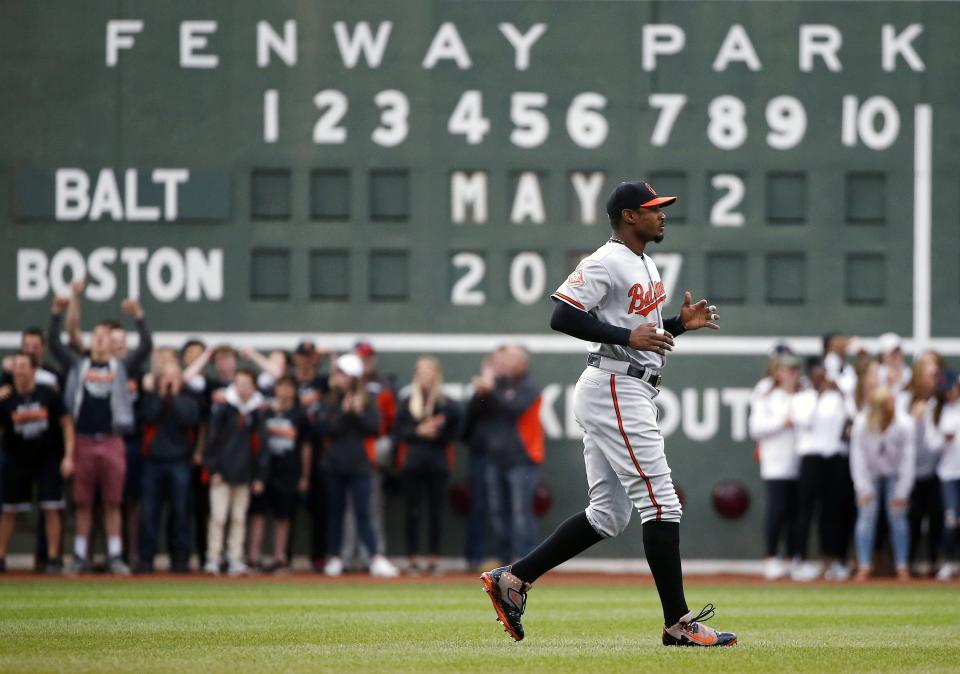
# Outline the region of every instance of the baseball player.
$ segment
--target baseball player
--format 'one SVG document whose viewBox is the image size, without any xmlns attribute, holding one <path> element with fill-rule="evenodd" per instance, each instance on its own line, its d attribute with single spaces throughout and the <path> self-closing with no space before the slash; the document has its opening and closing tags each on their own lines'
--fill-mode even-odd
<svg viewBox="0 0 960 674">
<path fill-rule="evenodd" d="M 737 642 L 736 634 L 716 631 L 702 623 L 715 613 L 710 603 L 698 615 L 689 610 L 684 595 L 679 544 L 680 503 L 672 482 L 654 401 L 661 382 L 660 372 L 678 334 L 702 328 L 719 329 L 717 309 L 703 300 L 693 305 L 690 292 L 686 292 L 679 315 L 665 320 L 660 310 L 667 294 L 654 263 L 644 251 L 648 243 L 663 241 L 666 216 L 660 208 L 673 204 L 677 196 L 658 196 L 649 182 L 620 183 L 606 203 L 614 236 L 581 263 L 551 297 L 556 300 L 550 328 L 589 342 L 586 368 L 575 385 L 574 416 L 584 431 L 584 456 L 589 496 L 588 508 L 565 521 L 538 547 L 514 564 L 483 573 L 480 578 L 507 633 L 517 642 L 525 637 L 521 621 L 530 585 L 543 574 L 606 538 L 619 535 L 629 522 L 634 507 L 641 513 L 645 553 L 661 600 L 664 619 L 662 644 L 676 646 L 732 646 Z"/>
</svg>

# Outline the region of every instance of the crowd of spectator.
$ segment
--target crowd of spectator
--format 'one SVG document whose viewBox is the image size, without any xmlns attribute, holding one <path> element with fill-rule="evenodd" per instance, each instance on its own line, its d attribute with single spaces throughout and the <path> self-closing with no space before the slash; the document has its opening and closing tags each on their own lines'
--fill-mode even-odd
<svg viewBox="0 0 960 674">
<path fill-rule="evenodd" d="M 877 353 L 871 354 L 858 339 L 832 333 L 823 339 L 823 357 L 809 357 L 804 364 L 787 345 L 779 345 L 770 356 L 767 371 L 753 391 L 749 426 L 766 491 L 765 536 L 766 553 L 765 576 L 771 580 L 789 577 L 795 581 L 865 579 L 875 573 L 885 545 L 878 545 L 878 531 L 888 532 L 894 572 L 899 579 L 935 576 L 942 581 L 958 577 L 960 490 L 960 389 L 957 373 L 934 351 L 919 353 L 908 367 L 900 338 L 891 332 L 879 337 Z M 819 536 L 820 558 L 811 555 L 808 542 L 815 521 Z M 848 559 L 852 541 L 855 575 Z"/>
<path fill-rule="evenodd" d="M 0 393 L 0 499 L 0 572 L 19 512 L 39 506 L 45 526 L 38 528 L 37 560 L 50 574 L 92 572 L 95 540 L 104 537 L 106 568 L 111 574 L 150 573 L 165 541 L 172 571 L 235 575 L 289 570 L 297 515 L 306 518 L 310 560 L 315 571 L 335 577 L 347 570 L 365 570 L 376 576 L 437 572 L 455 440 L 469 447 L 470 495 L 467 559 L 476 568 L 489 556 L 484 533 L 493 532 L 496 554 L 505 562 L 527 552 L 537 539 L 532 500 L 545 443 L 539 420 L 540 389 L 529 374 L 529 358 L 524 348 L 507 344 L 488 356 L 463 402 L 444 395 L 441 363 L 430 357 L 419 358 L 409 386 L 378 373 L 376 349 L 364 340 L 339 355 L 305 338 L 291 354 L 277 349 L 268 354 L 190 339 L 178 350 L 155 347 L 139 302 L 123 301 L 120 310 L 136 323 L 137 348 L 128 351 L 126 327 L 115 321 L 93 325 L 86 343 L 81 327 L 82 282 L 77 282 L 70 297 L 55 297 L 47 330 L 25 329 L 19 352 L 4 359 Z M 404 512 L 406 564 L 399 568 L 386 558 L 384 481 L 398 485 Z M 73 517 L 72 555 L 62 552 L 65 511 Z"/>
<path fill-rule="evenodd" d="M 109 573 L 151 572 L 164 542 L 172 571 L 232 575 L 289 570 L 296 530 L 309 533 L 303 544 L 316 571 L 332 576 L 363 569 L 376 576 L 437 572 L 456 442 L 466 447 L 468 503 L 464 553 L 468 567 L 478 570 L 490 554 L 505 563 L 530 551 L 538 538 L 533 498 L 545 452 L 540 413 L 540 388 L 529 372 L 529 356 L 521 346 L 505 345 L 485 357 L 463 400 L 445 394 L 441 364 L 433 357 L 418 358 L 409 385 L 378 372 L 377 351 L 366 341 L 339 355 L 305 338 L 293 352 L 260 352 L 190 339 L 178 350 L 155 347 L 140 303 L 126 299 L 119 308 L 137 327 L 136 349 L 129 350 L 127 328 L 110 320 L 93 325 L 86 343 L 81 328 L 81 281 L 69 297 L 54 298 L 48 329 L 25 329 L 19 352 L 4 358 L 0 392 L 0 571 L 18 514 L 39 505 L 37 560 L 50 573 L 93 571 L 94 541 L 102 538 Z M 765 576 L 797 580 L 867 578 L 876 570 L 878 531 L 888 534 L 897 577 L 934 576 L 947 581 L 960 575 L 960 401 L 958 376 L 935 351 L 923 352 L 908 367 L 899 337 L 889 333 L 878 339 L 878 353 L 872 355 L 858 340 L 831 333 L 823 339 L 823 356 L 802 360 L 786 345 L 777 346 L 753 392 L 749 425 L 766 490 Z M 383 526 L 387 481 L 396 486 L 404 522 L 403 569 L 388 560 Z M 73 517 L 72 550 L 64 555 L 65 511 Z M 812 529 L 817 528 L 820 556 L 810 554 Z"/>
</svg>

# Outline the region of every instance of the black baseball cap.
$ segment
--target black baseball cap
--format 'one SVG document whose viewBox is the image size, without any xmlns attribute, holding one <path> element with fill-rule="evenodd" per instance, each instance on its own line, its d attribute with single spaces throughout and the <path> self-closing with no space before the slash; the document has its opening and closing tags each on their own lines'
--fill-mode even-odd
<svg viewBox="0 0 960 674">
<path fill-rule="evenodd" d="M 294 352 L 295 354 L 300 355 L 306 355 L 313 356 L 316 352 L 315 345 L 311 340 L 305 339 L 300 342 Z"/>
<path fill-rule="evenodd" d="M 667 206 L 677 201 L 677 196 L 659 196 L 648 181 L 635 181 L 633 182 L 623 182 L 614 189 L 607 201 L 606 208 L 608 215 L 613 219 L 618 219 L 623 209 L 630 209 L 634 210 L 643 207 Z"/>
</svg>

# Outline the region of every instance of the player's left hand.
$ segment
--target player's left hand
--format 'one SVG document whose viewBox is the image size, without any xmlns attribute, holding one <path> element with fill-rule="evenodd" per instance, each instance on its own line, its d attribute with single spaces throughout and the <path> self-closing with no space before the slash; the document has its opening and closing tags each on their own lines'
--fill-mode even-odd
<svg viewBox="0 0 960 674">
<path fill-rule="evenodd" d="M 685 329 L 688 331 L 696 330 L 705 327 L 715 330 L 719 330 L 719 326 L 716 322 L 720 319 L 716 306 L 708 304 L 707 299 L 702 299 L 695 304 L 692 304 L 692 294 L 687 290 L 684 294 L 684 300 L 680 310 L 680 319 Z"/>
</svg>

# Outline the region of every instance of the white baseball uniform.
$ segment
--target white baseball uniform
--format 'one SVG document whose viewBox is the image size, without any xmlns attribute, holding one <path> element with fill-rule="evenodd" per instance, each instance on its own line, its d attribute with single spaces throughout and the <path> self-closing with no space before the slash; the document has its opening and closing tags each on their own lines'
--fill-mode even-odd
<svg viewBox="0 0 960 674">
<path fill-rule="evenodd" d="M 633 507 L 640 512 L 642 521 L 679 521 L 682 512 L 665 456 L 663 439 L 658 426 L 658 411 L 654 401 L 659 389 L 626 372 L 631 365 L 658 372 L 665 363 L 665 356 L 618 345 L 591 343 L 587 352 L 600 356 L 599 367 L 587 366 L 575 387 L 574 414 L 584 433 L 584 456 L 590 500 L 585 514 L 596 531 L 606 537 L 616 536 L 628 525 Z M 666 292 L 654 262 L 645 254 L 638 255 L 622 244 L 610 240 L 586 258 L 551 297 L 593 315 L 600 321 L 631 330 L 647 323 L 663 328 L 661 306 L 666 298 Z"/>
</svg>

